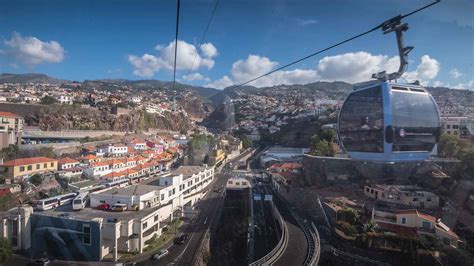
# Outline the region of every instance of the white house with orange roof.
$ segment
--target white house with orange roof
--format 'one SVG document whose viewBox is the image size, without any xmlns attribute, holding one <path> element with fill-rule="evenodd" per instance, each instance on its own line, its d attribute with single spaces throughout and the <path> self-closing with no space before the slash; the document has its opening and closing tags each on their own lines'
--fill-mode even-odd
<svg viewBox="0 0 474 266">
<path fill-rule="evenodd" d="M 85 168 L 84 171 L 85 174 L 90 177 L 97 178 L 98 178 L 104 175 L 108 174 L 113 171 L 112 170 L 110 167 L 110 163 L 108 162 L 94 162 L 89 165 L 89 167 Z"/>
<path fill-rule="evenodd" d="M 106 152 L 107 156 L 116 157 L 122 156 L 126 156 L 128 153 L 128 148 L 126 145 L 120 144 L 111 144 L 106 147 L 107 148 Z"/>
<path fill-rule="evenodd" d="M 395 212 L 376 210 L 375 207 L 372 211 L 372 220 L 374 221 L 382 227 L 386 224 L 394 224 L 415 229 L 418 235 L 422 235 L 422 234 L 434 236 L 438 239 L 449 242 L 452 245 L 456 246 L 459 240 L 458 235 L 454 232 L 439 219 L 427 214 L 420 212 L 415 209 L 399 210 L 393 211 Z"/>
<path fill-rule="evenodd" d="M 78 166 L 80 162 L 77 160 L 73 159 L 69 157 L 65 157 L 67 158 L 63 158 L 59 159 L 58 164 L 58 166 L 59 170 L 63 170 L 77 167 Z"/>
<path fill-rule="evenodd" d="M 146 141 L 142 139 L 136 138 L 135 138 L 127 145 L 131 147 L 135 150 L 143 150 L 147 149 Z"/>
</svg>

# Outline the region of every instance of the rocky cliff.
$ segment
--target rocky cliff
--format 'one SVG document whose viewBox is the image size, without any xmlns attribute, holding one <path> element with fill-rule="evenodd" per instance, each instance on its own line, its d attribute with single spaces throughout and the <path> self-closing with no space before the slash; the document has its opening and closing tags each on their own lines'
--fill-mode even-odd
<svg viewBox="0 0 474 266">
<path fill-rule="evenodd" d="M 180 113 L 176 113 L 166 112 L 162 115 L 154 114 L 148 114 L 141 110 L 133 110 L 128 113 L 117 116 L 104 111 L 100 111 L 94 108 L 75 108 L 59 106 L 52 106 L 47 108 L 42 109 L 34 114 L 24 118 L 30 125 L 37 126 L 43 130 L 65 130 L 72 129 L 95 130 L 103 130 L 124 131 L 133 132 L 137 130 L 157 129 L 172 130 L 177 131 L 190 128 L 190 121 L 187 116 Z"/>
</svg>

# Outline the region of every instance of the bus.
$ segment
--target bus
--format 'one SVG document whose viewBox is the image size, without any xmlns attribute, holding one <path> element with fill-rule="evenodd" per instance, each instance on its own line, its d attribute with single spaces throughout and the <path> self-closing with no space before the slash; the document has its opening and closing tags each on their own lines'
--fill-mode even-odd
<svg viewBox="0 0 474 266">
<path fill-rule="evenodd" d="M 72 203 L 72 207 L 74 211 L 79 210 L 81 210 L 85 208 L 87 203 L 89 199 L 89 192 L 80 192 L 74 199 Z"/>
<path fill-rule="evenodd" d="M 124 180 L 113 181 L 111 182 L 105 183 L 105 187 L 107 188 L 116 187 L 124 187 L 129 185 L 130 181 L 128 179 L 124 179 Z"/>
<path fill-rule="evenodd" d="M 35 207 L 39 210 L 44 210 L 42 211 L 48 210 L 59 207 L 60 206 L 66 205 L 72 202 L 75 197 L 76 197 L 77 193 L 69 193 L 67 194 L 61 195 L 44 199 L 40 200 L 37 201 Z"/>
</svg>

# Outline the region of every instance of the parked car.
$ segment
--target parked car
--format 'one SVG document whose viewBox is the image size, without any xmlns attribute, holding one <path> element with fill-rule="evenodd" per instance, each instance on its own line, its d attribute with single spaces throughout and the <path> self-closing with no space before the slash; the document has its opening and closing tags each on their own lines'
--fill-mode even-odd
<svg viewBox="0 0 474 266">
<path fill-rule="evenodd" d="M 127 205 L 122 203 L 117 203 L 115 204 L 111 207 L 111 209 L 112 211 L 117 212 L 122 212 L 127 210 Z"/>
<path fill-rule="evenodd" d="M 34 260 L 34 264 L 32 265 L 48 265 L 50 262 L 51 261 L 47 258 L 39 258 Z"/>
<path fill-rule="evenodd" d="M 184 243 L 187 239 L 188 235 L 186 234 L 182 234 L 182 235 L 174 239 L 174 243 L 177 244 L 182 245 L 180 244 L 184 244 Z"/>
<path fill-rule="evenodd" d="M 97 205 L 97 209 L 102 210 L 106 210 L 104 211 L 110 210 L 110 205 L 106 203 L 104 203 L 102 204 L 98 206 Z"/>
<path fill-rule="evenodd" d="M 152 255 L 150 259 L 153 260 L 158 260 L 165 256 L 169 253 L 167 249 L 164 249 L 160 250 L 156 253 Z"/>
</svg>

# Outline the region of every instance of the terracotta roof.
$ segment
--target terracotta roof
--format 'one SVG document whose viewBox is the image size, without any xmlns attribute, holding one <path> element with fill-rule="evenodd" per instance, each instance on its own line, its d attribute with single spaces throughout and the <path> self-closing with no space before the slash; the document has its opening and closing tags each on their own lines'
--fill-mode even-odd
<svg viewBox="0 0 474 266">
<path fill-rule="evenodd" d="M 297 175 L 293 173 L 289 172 L 279 172 L 281 173 L 277 173 L 279 174 L 284 178 L 287 180 L 295 180 L 297 177 Z"/>
<path fill-rule="evenodd" d="M 82 159 L 87 160 L 91 160 L 99 158 L 97 156 L 92 154 L 89 154 L 83 157 L 82 158 Z"/>
<path fill-rule="evenodd" d="M 415 209 L 409 209 L 407 210 L 398 210 L 394 212 L 397 214 L 412 214 L 416 215 L 421 218 L 432 222 L 435 224 L 436 224 L 436 218 L 430 215 L 423 213 L 419 212 Z"/>
<path fill-rule="evenodd" d="M 65 157 L 67 158 L 63 158 L 59 159 L 58 163 L 61 164 L 79 163 L 80 162 L 69 157 Z"/>
<path fill-rule="evenodd" d="M 58 160 L 49 158 L 46 157 L 30 157 L 32 158 L 27 158 L 17 159 L 5 162 L 3 165 L 4 166 L 17 166 L 35 164 L 39 163 L 54 162 Z"/>
<path fill-rule="evenodd" d="M 90 166 L 92 167 L 105 166 L 111 164 L 108 162 L 94 162 L 96 163 L 91 163 Z"/>
<path fill-rule="evenodd" d="M 0 116 L 3 117 L 19 118 L 20 118 L 20 116 L 10 112 L 0 112 Z"/>
<path fill-rule="evenodd" d="M 126 174 L 127 173 L 119 172 L 111 172 L 111 173 L 104 175 L 103 178 L 111 178 L 125 176 Z"/>
<path fill-rule="evenodd" d="M 298 163 L 283 163 L 280 167 L 280 168 L 287 169 L 295 169 L 302 168 L 302 164 Z"/>
</svg>

